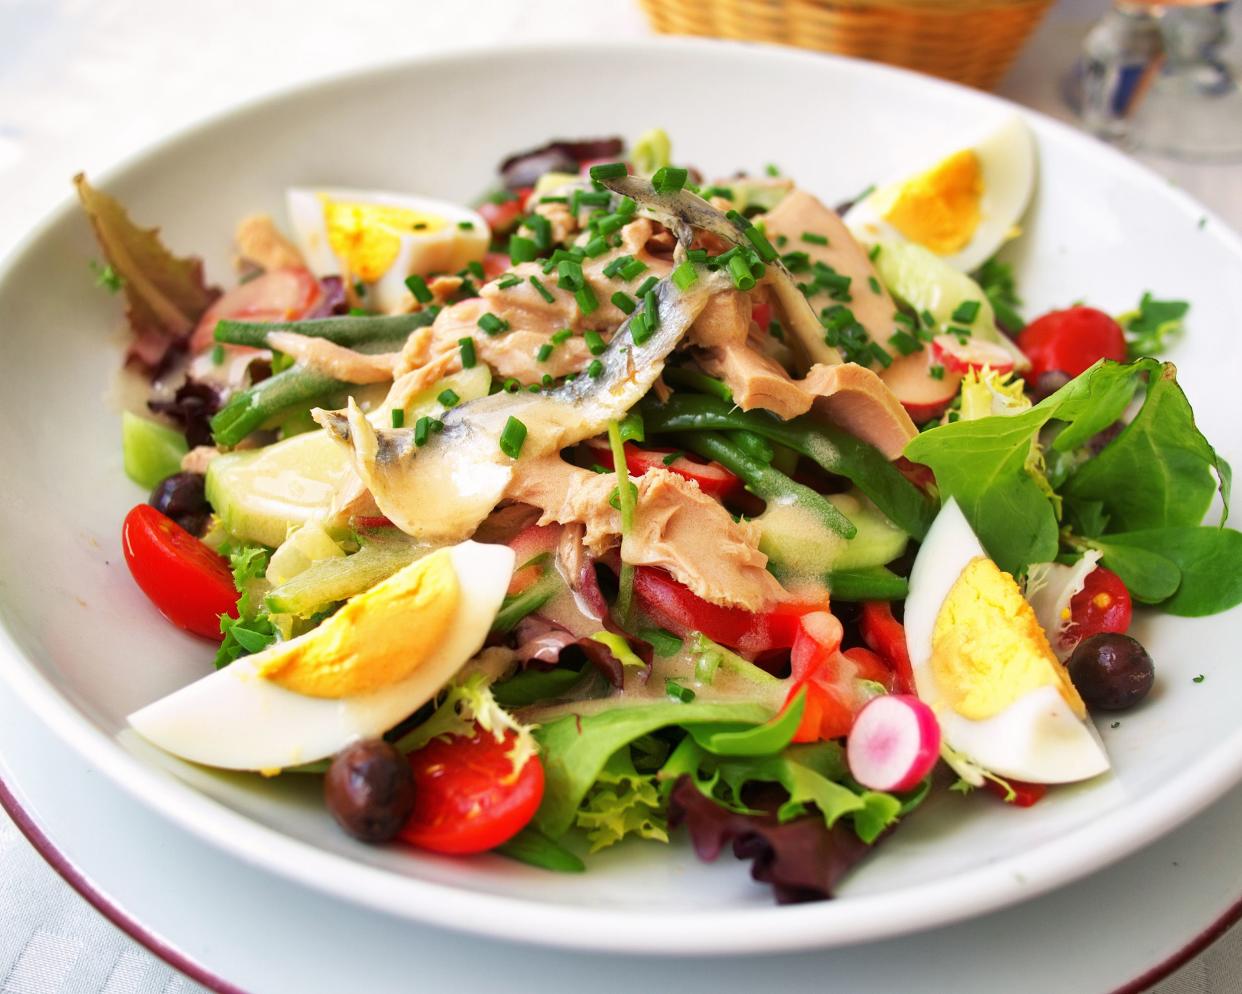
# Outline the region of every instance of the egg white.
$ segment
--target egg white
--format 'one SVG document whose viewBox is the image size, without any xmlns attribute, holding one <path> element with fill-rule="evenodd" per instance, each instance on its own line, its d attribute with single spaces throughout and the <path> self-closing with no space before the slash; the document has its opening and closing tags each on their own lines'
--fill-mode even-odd
<svg viewBox="0 0 1242 994">
<path fill-rule="evenodd" d="M 355 740 L 379 736 L 429 701 L 482 646 L 506 592 L 514 565 L 514 552 L 507 547 L 466 541 L 449 550 L 460 588 L 459 602 L 445 638 L 410 676 L 398 683 L 361 695 L 339 699 L 317 698 L 292 692 L 260 676 L 253 656 L 246 657 L 128 716 L 131 727 L 149 742 L 184 759 L 215 767 L 243 770 L 274 770 L 331 757 Z M 313 638 L 314 630 L 299 638 Z"/>
<path fill-rule="evenodd" d="M 949 592 L 969 562 L 987 554 L 954 499 L 950 498 L 943 506 L 926 537 L 913 565 L 905 609 L 906 640 L 918 695 L 935 710 L 946 745 L 976 765 L 997 775 L 1035 783 L 1062 783 L 1088 779 L 1110 768 L 1109 759 L 1090 719 L 1080 720 L 1053 685 L 1031 691 L 996 715 L 984 720 L 970 720 L 955 712 L 947 701 L 931 667 L 932 635 L 936 620 Z"/>
<path fill-rule="evenodd" d="M 384 191 L 325 188 L 293 187 L 286 191 L 287 212 L 294 238 L 310 270 L 318 277 L 342 274 L 343 262 L 332 250 L 325 221 L 323 199 L 344 203 L 370 204 L 409 209 L 442 218 L 447 222 L 439 230 L 427 232 L 408 232 L 400 236 L 401 247 L 389 268 L 379 279 L 366 285 L 365 305 L 386 312 L 402 310 L 408 305 L 411 295 L 404 282 L 411 274 L 426 275 L 433 272 L 454 273 L 485 254 L 491 238 L 490 228 L 480 215 L 457 204 L 425 197 Z M 458 226 L 467 221 L 473 226 L 466 230 Z"/>
<path fill-rule="evenodd" d="M 1031 198 L 1036 176 L 1036 150 L 1031 130 L 1017 114 L 1007 118 L 984 138 L 971 146 L 978 156 L 983 186 L 980 202 L 980 220 L 969 242 L 959 252 L 939 257 L 961 272 L 973 272 L 1010 239 Z M 901 179 L 883 185 L 855 204 L 843 218 L 856 238 L 869 245 L 884 240 L 908 240 L 884 218 L 903 187 L 910 179 L 927 171 L 946 157 L 940 156 Z"/>
</svg>

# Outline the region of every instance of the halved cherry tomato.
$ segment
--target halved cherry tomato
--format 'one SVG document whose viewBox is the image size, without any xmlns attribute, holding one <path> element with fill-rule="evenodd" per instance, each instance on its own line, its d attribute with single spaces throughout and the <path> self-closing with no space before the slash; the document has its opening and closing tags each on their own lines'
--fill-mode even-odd
<svg viewBox="0 0 1242 994">
<path fill-rule="evenodd" d="M 483 270 L 486 279 L 493 279 L 508 271 L 511 267 L 511 261 L 509 255 L 502 253 L 486 252 L 482 261 Z"/>
<path fill-rule="evenodd" d="M 524 205 L 533 188 L 520 188 L 513 194 L 513 198 L 496 204 L 489 200 L 481 204 L 476 209 L 477 213 L 486 221 L 494 236 L 507 234 L 516 227 L 518 221 L 524 212 Z"/>
<path fill-rule="evenodd" d="M 897 693 L 916 694 L 914 679 L 906 641 L 904 626 L 893 617 L 891 603 L 883 601 L 863 602 L 860 621 L 861 633 L 868 647 L 878 654 L 891 670 L 894 678 L 893 690 Z"/>
<path fill-rule="evenodd" d="M 1035 804 L 1047 794 L 1048 785 L 1032 783 L 1006 778 L 1006 782 L 1012 789 L 1014 797 L 1008 800 L 1008 792 L 1001 784 L 989 779 L 984 779 L 984 786 L 989 792 L 1001 799 L 1017 807 L 1027 808 Z"/>
<path fill-rule="evenodd" d="M 1106 313 L 1090 307 L 1078 306 L 1046 314 L 1027 325 L 1018 338 L 1018 346 L 1031 362 L 1031 369 L 1024 376 L 1032 383 L 1045 372 L 1061 371 L 1072 377 L 1080 374 L 1101 358 L 1124 362 L 1127 357 L 1126 343 L 1123 331 L 1116 321 Z"/>
<path fill-rule="evenodd" d="M 1132 601 L 1125 584 L 1117 574 L 1101 566 L 1097 566 L 1085 579 L 1083 589 L 1072 598 L 1070 604 L 1071 622 L 1065 633 L 1065 641 L 1075 643 L 1096 634 L 1105 633 L 1125 633 L 1129 628 L 1132 616 Z"/>
<path fill-rule="evenodd" d="M 755 654 L 774 649 L 788 649 L 794 645 L 801 616 L 814 611 L 823 611 L 827 603 L 783 603 L 766 613 L 752 613 L 739 608 L 716 605 L 698 596 L 662 569 L 640 565 L 635 571 L 634 593 L 640 608 L 660 626 L 680 636 L 699 631 L 716 642 L 745 653 Z"/>
<path fill-rule="evenodd" d="M 213 346 L 216 322 L 224 318 L 258 322 L 293 320 L 301 318 L 318 304 L 322 295 L 321 284 L 307 269 L 289 268 L 267 272 L 225 293 L 202 316 L 191 337 L 190 350 L 196 353 Z"/>
<path fill-rule="evenodd" d="M 480 730 L 471 738 L 457 736 L 438 738 L 408 756 L 415 782 L 415 801 L 413 811 L 398 835 L 402 841 L 427 850 L 449 854 L 468 854 L 486 851 L 506 842 L 528 824 L 538 808 L 544 792 L 544 771 L 539 758 L 531 756 L 514 779 L 509 754 L 515 739 L 511 732 L 498 742 L 492 734 Z"/>
<path fill-rule="evenodd" d="M 686 479 L 696 482 L 703 493 L 722 500 L 739 492 L 742 488 L 741 479 L 715 462 L 698 462 L 679 454 L 671 463 L 664 460 L 676 454 L 677 450 L 667 449 L 644 449 L 627 442 L 624 447 L 628 472 L 634 476 L 640 476 L 652 469 L 667 469 Z M 608 443 L 598 440 L 592 440 L 587 443 L 595 460 L 607 469 L 615 469 L 611 448 Z"/>
<path fill-rule="evenodd" d="M 219 616 L 225 614 L 235 617 L 238 595 L 228 563 L 201 541 L 150 505 L 142 504 L 133 508 L 125 518 L 122 531 L 122 545 L 127 564 L 136 583 L 165 617 L 180 628 L 208 639 L 221 640 Z"/>
</svg>

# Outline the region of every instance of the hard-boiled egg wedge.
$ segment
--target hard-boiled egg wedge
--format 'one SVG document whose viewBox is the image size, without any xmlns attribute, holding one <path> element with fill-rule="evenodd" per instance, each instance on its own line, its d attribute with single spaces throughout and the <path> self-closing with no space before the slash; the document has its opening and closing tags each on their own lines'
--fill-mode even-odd
<svg viewBox="0 0 1242 994">
<path fill-rule="evenodd" d="M 428 555 L 347 603 L 312 632 L 250 655 L 130 715 L 129 723 L 145 739 L 175 755 L 202 764 L 230 769 L 272 771 L 329 757 L 357 739 L 381 735 L 433 697 L 482 646 L 507 589 L 515 557 L 508 547 L 467 542 Z"/>
<path fill-rule="evenodd" d="M 1011 116 L 977 144 L 955 151 L 931 167 L 896 182 L 885 184 L 856 203 L 843 218 L 855 236 L 865 243 L 900 239 L 925 247 L 962 272 L 974 271 L 1018 231 L 1017 224 L 1031 198 L 1036 170 L 1035 148 L 1031 132 L 1019 116 Z"/>
<path fill-rule="evenodd" d="M 905 616 L 907 643 L 918 695 L 936 711 L 946 745 L 969 763 L 997 775 L 1035 783 L 1060 783 L 1087 779 L 1107 770 L 1110 763 L 1082 702 L 1015 581 L 991 562 L 954 499 L 947 500 L 921 546 L 911 574 Z"/>
<path fill-rule="evenodd" d="M 291 188 L 287 190 L 287 208 L 293 235 L 311 271 L 318 277 L 337 274 L 364 286 L 363 305 L 369 309 L 390 312 L 404 309 L 411 300 L 405 281 L 411 274 L 454 273 L 484 256 L 490 241 L 490 231 L 485 221 L 473 211 L 444 201 L 389 192 L 342 189 Z"/>
</svg>

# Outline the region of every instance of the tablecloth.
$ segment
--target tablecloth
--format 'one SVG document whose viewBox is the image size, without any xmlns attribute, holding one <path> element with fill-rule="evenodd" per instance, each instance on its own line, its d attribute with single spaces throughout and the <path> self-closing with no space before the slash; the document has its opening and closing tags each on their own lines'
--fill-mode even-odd
<svg viewBox="0 0 1242 994">
<path fill-rule="evenodd" d="M 440 48 L 537 40 L 642 37 L 648 30 L 633 0 L 526 0 L 462 0 L 452 3 L 284 0 L 204 0 L 193 4 L 153 0 L 0 0 L 0 254 L 65 193 L 65 178 L 82 167 L 95 173 L 171 130 L 254 95 L 279 89 L 301 80 Z M 0 994 L 173 994 L 204 990 L 131 941 L 78 897 L 35 853 L 11 822 L 0 812 Z M 1001 88 L 1004 95 L 1065 118 L 1057 82 L 1076 52 L 1084 30 L 1104 7 L 1100 0 L 1063 0 Z M 1237 994 L 1242 991 L 1242 932 L 1235 930 L 1154 990 L 1160 994 Z M 1148 161 L 1242 228 L 1242 176 L 1237 169 Z"/>
</svg>

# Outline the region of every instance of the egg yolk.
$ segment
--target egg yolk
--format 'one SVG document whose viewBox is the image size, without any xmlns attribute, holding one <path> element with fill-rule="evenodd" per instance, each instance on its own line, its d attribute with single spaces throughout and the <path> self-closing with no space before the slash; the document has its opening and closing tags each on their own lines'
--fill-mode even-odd
<svg viewBox="0 0 1242 994">
<path fill-rule="evenodd" d="M 429 234 L 444 228 L 446 222 L 443 218 L 402 207 L 374 204 L 337 202 L 322 197 L 327 237 L 332 250 L 345 264 L 351 277 L 368 283 L 375 282 L 392 266 L 400 250 L 403 237 Z"/>
<path fill-rule="evenodd" d="M 343 698 L 367 693 L 401 682 L 418 668 L 440 644 L 453 621 L 460 597 L 459 582 L 448 550 L 441 550 L 424 557 L 365 593 L 352 598 L 308 637 L 277 644 L 264 652 L 258 668 L 259 675 L 291 691 L 317 698 Z"/>
<path fill-rule="evenodd" d="M 1032 609 L 1012 577 L 986 557 L 973 558 L 955 582 L 939 611 L 933 630 L 931 668 L 945 702 L 966 719 L 981 720 L 996 716 L 1028 693 L 1052 685 L 1080 719 L 1086 716 L 1086 709 L 1064 666 L 1058 661 Z"/>
<path fill-rule="evenodd" d="M 976 153 L 968 149 L 956 152 L 928 171 L 910 180 L 903 185 L 885 216 L 886 220 L 908 240 L 919 244 L 940 255 L 950 255 L 959 251 L 969 243 L 980 221 L 980 200 L 983 190 L 980 160 Z"/>
</svg>

